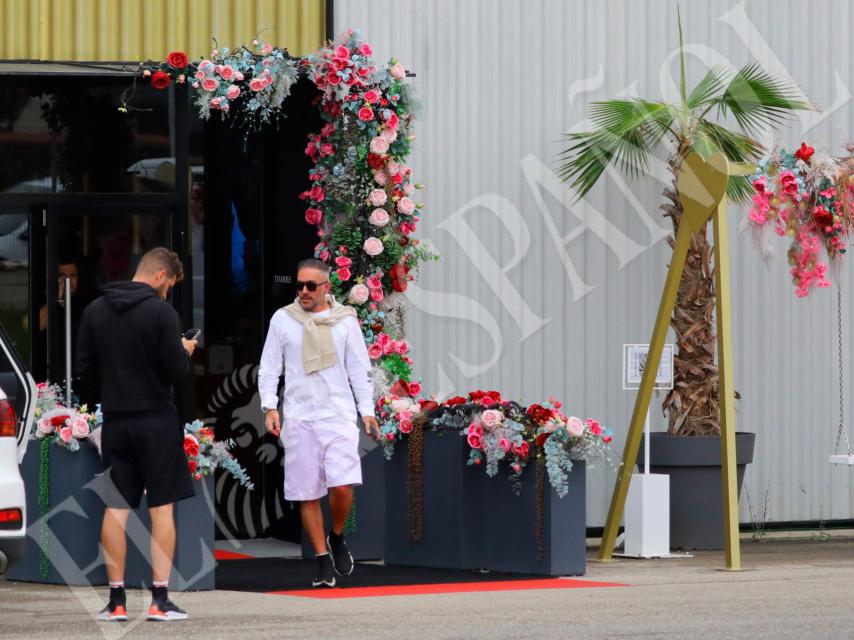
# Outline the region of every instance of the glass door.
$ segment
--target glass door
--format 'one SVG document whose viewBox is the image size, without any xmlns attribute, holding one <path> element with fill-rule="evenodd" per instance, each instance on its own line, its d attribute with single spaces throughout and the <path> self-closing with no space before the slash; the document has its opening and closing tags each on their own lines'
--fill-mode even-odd
<svg viewBox="0 0 854 640">
<path fill-rule="evenodd" d="M 30 216 L 36 218 L 31 224 L 31 255 L 44 269 L 33 269 L 30 285 L 33 369 L 37 379 L 60 383 L 66 390 L 68 380 L 74 393 L 83 401 L 90 402 L 97 399 L 97 390 L 81 388 L 73 365 L 77 338 L 84 308 L 100 296 L 108 283 L 131 279 L 141 256 L 150 249 L 159 246 L 171 246 L 172 217 L 170 207 L 130 205 L 50 205 L 35 207 Z"/>
</svg>

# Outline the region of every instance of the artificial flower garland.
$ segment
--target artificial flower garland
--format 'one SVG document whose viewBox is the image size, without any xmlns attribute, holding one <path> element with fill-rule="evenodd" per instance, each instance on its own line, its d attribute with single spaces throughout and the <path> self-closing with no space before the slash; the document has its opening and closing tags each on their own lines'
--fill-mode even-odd
<svg viewBox="0 0 854 640">
<path fill-rule="evenodd" d="M 829 288 L 831 272 L 840 262 L 846 251 L 848 237 L 854 228 L 854 144 L 845 145 L 850 155 L 846 158 L 836 159 L 825 153 L 815 153 L 815 149 L 804 142 L 793 154 L 783 149 L 758 165 L 752 182 L 754 190 L 753 203 L 743 224 L 752 234 L 755 246 L 766 261 L 773 255 L 772 235 L 792 238 L 787 255 L 796 296 L 806 298 L 812 288 Z M 822 249 L 827 258 L 822 258 Z"/>
</svg>

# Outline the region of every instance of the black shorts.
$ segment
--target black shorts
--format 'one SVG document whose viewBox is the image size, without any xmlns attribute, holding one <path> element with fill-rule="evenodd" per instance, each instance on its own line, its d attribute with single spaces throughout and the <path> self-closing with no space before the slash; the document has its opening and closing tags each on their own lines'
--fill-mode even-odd
<svg viewBox="0 0 854 640">
<path fill-rule="evenodd" d="M 105 503 L 110 508 L 138 508 L 144 489 L 148 507 L 158 507 L 194 496 L 195 492 L 183 446 L 183 431 L 175 413 L 147 414 L 139 416 L 127 413 L 106 415 L 102 430 L 102 455 L 105 467 Z"/>
</svg>

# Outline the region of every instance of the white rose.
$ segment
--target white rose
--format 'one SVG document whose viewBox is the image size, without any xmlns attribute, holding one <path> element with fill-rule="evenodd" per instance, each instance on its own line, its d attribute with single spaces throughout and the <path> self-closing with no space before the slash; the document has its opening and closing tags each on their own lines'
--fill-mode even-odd
<svg viewBox="0 0 854 640">
<path fill-rule="evenodd" d="M 362 304 L 366 302 L 369 298 L 370 292 L 367 286 L 363 284 L 356 284 L 351 290 L 350 295 L 350 299 L 354 302 L 358 304 Z"/>
</svg>

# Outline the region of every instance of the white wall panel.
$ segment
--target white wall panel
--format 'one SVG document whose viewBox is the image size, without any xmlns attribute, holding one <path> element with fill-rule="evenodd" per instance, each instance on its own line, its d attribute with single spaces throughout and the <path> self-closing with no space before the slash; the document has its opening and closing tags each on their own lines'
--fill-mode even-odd
<svg viewBox="0 0 854 640">
<path fill-rule="evenodd" d="M 443 262 L 425 266 L 414 295 L 409 329 L 420 377 L 436 392 L 494 387 L 527 403 L 558 395 L 573 414 L 596 416 L 614 428 L 620 453 L 635 397 L 621 389 L 621 345 L 626 342 L 648 342 L 670 253 L 660 234 L 668 229 L 659 212 L 661 184 L 652 179 L 626 187 L 610 176 L 580 205 L 571 205 L 570 193 L 535 195 L 537 166 L 554 170 L 563 132 L 582 126 L 588 103 L 623 93 L 656 99 L 673 91 L 678 81 L 676 3 L 669 0 L 614 0 L 607 2 L 544 0 L 347 0 L 334 3 L 335 28 L 360 27 L 380 57 L 398 56 L 417 76 L 412 82 L 423 102 L 412 162 L 427 204 L 419 232 L 443 254 Z M 776 521 L 852 518 L 850 471 L 827 464 L 837 425 L 835 290 L 820 291 L 806 301 L 794 298 L 783 258 L 766 269 L 737 227 L 744 210 L 730 207 L 736 385 L 743 399 L 737 404 L 739 429 L 758 433 L 755 459 L 745 481 L 758 510 L 767 487 L 770 519 Z M 697 82 L 708 63 L 721 62 L 738 67 L 754 59 L 791 75 L 825 111 L 812 119 L 796 119 L 778 131 L 778 141 L 791 147 L 805 138 L 836 154 L 852 132 L 851 6 L 831 1 L 714 0 L 682 3 L 691 82 Z M 588 525 L 603 524 L 615 475 L 600 468 L 589 477 Z M 595 221 L 600 213 L 613 226 L 602 238 L 585 229 L 564 245 L 554 240 Z M 846 341 L 854 296 L 849 276 L 843 284 Z M 633 205 L 633 200 L 655 223 L 651 229 Z M 567 265 L 586 286 L 573 283 Z M 742 521 L 750 520 L 742 497 Z"/>
</svg>

